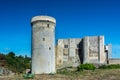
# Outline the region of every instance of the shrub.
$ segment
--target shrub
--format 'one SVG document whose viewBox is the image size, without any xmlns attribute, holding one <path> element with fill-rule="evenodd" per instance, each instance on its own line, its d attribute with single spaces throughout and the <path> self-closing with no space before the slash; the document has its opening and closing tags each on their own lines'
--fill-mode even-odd
<svg viewBox="0 0 120 80">
<path fill-rule="evenodd" d="M 33 79 L 34 78 L 34 74 L 32 74 L 26 73 L 28 74 L 24 74 L 23 77 L 23 78 L 28 79 Z"/>
<path fill-rule="evenodd" d="M 91 64 L 85 63 L 87 64 L 82 64 L 79 66 L 78 67 L 78 71 L 89 70 L 95 70 L 97 68 L 92 64 Z"/>
<path fill-rule="evenodd" d="M 120 65 L 118 64 L 112 64 L 110 65 L 103 65 L 98 68 L 100 69 L 120 69 Z"/>
</svg>

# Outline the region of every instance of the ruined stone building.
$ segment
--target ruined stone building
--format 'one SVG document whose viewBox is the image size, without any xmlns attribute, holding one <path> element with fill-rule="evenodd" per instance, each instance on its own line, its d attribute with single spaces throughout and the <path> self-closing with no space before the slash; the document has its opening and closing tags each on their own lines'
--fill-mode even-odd
<svg viewBox="0 0 120 80">
<path fill-rule="evenodd" d="M 67 67 L 71 66 L 75 67 L 81 64 L 88 63 L 101 64 L 105 64 L 109 63 L 108 59 L 109 59 L 112 52 L 111 45 L 105 45 L 104 42 L 104 36 L 86 36 L 82 38 L 64 39 L 58 39 L 58 43 L 55 48 L 55 30 L 56 22 L 55 18 L 48 16 L 36 16 L 31 19 L 32 33 L 32 45 L 31 49 L 32 55 L 32 59 L 31 70 L 33 74 L 44 74 L 55 73 L 56 71 L 56 67 L 59 68 L 63 67 Z M 113 61 L 112 59 L 111 61 Z"/>
<path fill-rule="evenodd" d="M 83 38 L 63 39 L 59 39 L 58 42 L 56 49 L 56 65 L 59 67 L 75 66 L 75 67 L 81 64 L 87 63 L 102 64 L 107 64 L 108 62 L 108 58 L 110 57 L 111 53 L 111 45 L 109 44 L 110 45 L 105 45 L 104 42 L 104 36 L 87 36 Z"/>
</svg>

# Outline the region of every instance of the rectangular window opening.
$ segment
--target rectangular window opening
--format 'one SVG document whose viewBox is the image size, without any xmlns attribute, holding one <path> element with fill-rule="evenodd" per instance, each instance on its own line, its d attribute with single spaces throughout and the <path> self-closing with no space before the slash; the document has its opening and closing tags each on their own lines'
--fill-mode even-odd
<svg viewBox="0 0 120 80">
<path fill-rule="evenodd" d="M 47 24 L 48 29 L 49 28 L 49 24 Z"/>
<path fill-rule="evenodd" d="M 68 48 L 68 45 L 64 45 L 64 48 Z"/>
</svg>

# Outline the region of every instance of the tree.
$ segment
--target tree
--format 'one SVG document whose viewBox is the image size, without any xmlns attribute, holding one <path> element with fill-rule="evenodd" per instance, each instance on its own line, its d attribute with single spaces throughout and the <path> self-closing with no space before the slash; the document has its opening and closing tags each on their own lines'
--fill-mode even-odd
<svg viewBox="0 0 120 80">
<path fill-rule="evenodd" d="M 7 66 L 9 69 L 15 72 L 21 73 L 27 69 L 30 68 L 30 62 L 31 58 L 27 57 L 28 56 L 24 57 L 22 55 L 16 56 L 14 52 L 9 52 L 9 53 L 5 55 L 5 59 L 8 65 Z"/>
</svg>

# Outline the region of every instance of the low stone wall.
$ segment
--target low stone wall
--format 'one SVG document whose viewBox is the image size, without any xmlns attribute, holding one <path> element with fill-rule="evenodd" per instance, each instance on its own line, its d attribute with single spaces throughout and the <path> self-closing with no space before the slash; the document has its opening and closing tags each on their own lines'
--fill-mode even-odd
<svg viewBox="0 0 120 80">
<path fill-rule="evenodd" d="M 120 64 L 120 58 L 112 58 L 108 60 L 108 64 Z"/>
<path fill-rule="evenodd" d="M 0 76 L 3 75 L 14 75 L 14 73 L 10 70 L 6 68 L 2 67 L 0 67 Z"/>
</svg>

